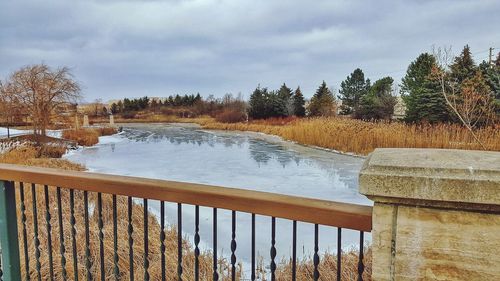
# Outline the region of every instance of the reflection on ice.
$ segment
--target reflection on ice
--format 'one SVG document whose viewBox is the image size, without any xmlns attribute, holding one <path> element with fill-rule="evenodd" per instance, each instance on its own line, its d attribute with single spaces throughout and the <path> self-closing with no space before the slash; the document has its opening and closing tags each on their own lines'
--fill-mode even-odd
<svg viewBox="0 0 500 281">
<path fill-rule="evenodd" d="M 152 125 L 134 124 L 125 126 L 121 134 L 103 138 L 96 147 L 82 149 L 65 156 L 70 160 L 84 164 L 92 171 L 115 174 L 201 183 L 271 192 L 329 200 L 371 205 L 371 202 L 357 192 L 357 177 L 364 159 L 306 147 L 283 141 L 277 138 L 255 133 L 204 131 L 196 127 L 159 124 Z M 238 257 L 250 258 L 250 214 L 238 213 L 237 227 Z M 226 255 L 230 253 L 231 230 L 231 217 L 229 211 L 221 210 L 219 216 L 219 234 L 218 238 L 220 251 Z M 277 220 L 277 242 L 278 256 L 288 256 L 291 248 L 291 222 L 284 220 Z M 257 249 L 263 256 L 268 256 L 270 244 L 270 218 L 258 216 L 257 223 Z M 313 225 L 301 223 L 298 229 L 300 254 L 308 256 L 313 252 Z M 202 241 L 207 245 L 211 245 L 212 226 L 211 209 L 201 208 L 200 228 Z M 320 245 L 321 251 L 336 249 L 336 228 L 320 227 Z M 183 216 L 185 223 L 184 231 L 191 236 L 194 231 L 194 207 L 185 206 Z M 357 233 L 343 232 L 344 247 L 357 243 L 358 239 Z M 168 223 L 176 224 L 176 204 L 167 204 Z M 159 203 L 151 202 L 150 207 L 151 211 L 159 213 Z"/>
</svg>

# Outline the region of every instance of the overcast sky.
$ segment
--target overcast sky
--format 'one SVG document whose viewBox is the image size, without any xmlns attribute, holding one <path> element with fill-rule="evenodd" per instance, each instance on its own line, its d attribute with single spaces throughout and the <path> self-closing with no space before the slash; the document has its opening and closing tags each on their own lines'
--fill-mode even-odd
<svg viewBox="0 0 500 281">
<path fill-rule="evenodd" d="M 333 88 L 338 89 L 341 81 L 353 70 L 359 66 L 371 80 L 390 75 L 399 81 L 408 65 L 419 53 L 430 51 L 432 46 L 451 45 L 456 54 L 466 44 L 470 45 L 477 62 L 487 58 L 489 47 L 496 47 L 496 52 L 500 51 L 500 0 L 485 1 L 332 1 L 253 0 L 245 1 L 230 0 L 122 1 L 93 1 L 85 0 L 43 1 L 1 0 L 0 5 L 0 78 L 4 78 L 11 72 L 24 65 L 44 62 L 54 67 L 69 66 L 82 86 L 87 102 L 99 97 L 105 100 L 120 97 L 159 96 L 200 92 L 203 96 L 242 92 L 247 97 L 258 84 L 274 89 L 284 82 L 293 88 L 300 85 L 307 98 L 324 79 Z"/>
</svg>

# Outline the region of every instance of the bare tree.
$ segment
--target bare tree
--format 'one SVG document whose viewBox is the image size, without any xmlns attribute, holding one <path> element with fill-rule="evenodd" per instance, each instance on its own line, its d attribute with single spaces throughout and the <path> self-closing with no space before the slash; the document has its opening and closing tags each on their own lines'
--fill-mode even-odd
<svg viewBox="0 0 500 281">
<path fill-rule="evenodd" d="M 80 93 L 80 87 L 71 74 L 69 68 L 64 67 L 53 70 L 45 64 L 37 64 L 23 67 L 10 75 L 8 82 L 10 86 L 9 90 L 13 96 L 22 104 L 30 115 L 33 125 L 34 134 L 39 134 L 46 135 L 46 130 L 51 120 L 51 116 L 56 108 L 69 103 L 75 102 L 81 98 Z"/>
<path fill-rule="evenodd" d="M 17 121 L 21 118 L 21 114 L 22 110 L 20 106 L 19 102 L 12 92 L 12 85 L 9 83 L 5 83 L 5 84 L 0 81 L 0 115 L 5 123 L 7 128 L 7 136 L 10 137 L 10 125 Z"/>
<path fill-rule="evenodd" d="M 438 62 L 438 66 L 433 69 L 431 75 L 440 82 L 442 93 L 448 105 L 456 115 L 460 121 L 470 132 L 475 140 L 481 145 L 483 149 L 487 149 L 474 132 L 474 128 L 481 122 L 488 121 L 492 117 L 493 110 L 491 96 L 489 89 L 478 70 L 473 77 L 469 77 L 460 83 L 451 77 L 447 71 L 450 67 L 453 57 L 451 48 L 439 48 L 432 50 Z"/>
</svg>

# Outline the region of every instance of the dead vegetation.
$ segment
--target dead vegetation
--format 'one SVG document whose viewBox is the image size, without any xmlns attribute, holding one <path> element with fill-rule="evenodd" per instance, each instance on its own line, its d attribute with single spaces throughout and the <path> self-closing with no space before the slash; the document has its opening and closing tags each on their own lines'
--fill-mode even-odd
<svg viewBox="0 0 500 281">
<path fill-rule="evenodd" d="M 95 128 L 86 128 L 75 130 L 63 130 L 62 137 L 67 140 L 71 140 L 76 142 L 82 146 L 92 146 L 98 143 L 100 136 L 106 136 L 115 134 L 118 132 L 116 128 L 112 127 L 99 127 Z"/>
<path fill-rule="evenodd" d="M 427 124 L 413 125 L 397 122 L 367 122 L 353 119 L 320 117 L 322 118 L 292 119 L 279 119 L 263 120 L 245 123 L 241 122 L 231 124 L 212 121 L 203 121 L 202 126 L 207 129 L 233 130 L 261 132 L 279 136 L 287 140 L 294 141 L 301 144 L 322 147 L 348 153 L 354 153 L 360 155 L 366 155 L 376 148 L 443 148 L 477 150 L 483 149 L 466 128 L 457 124 L 445 124 L 433 125 Z M 486 150 L 500 151 L 500 126 L 498 125 L 477 129 L 475 133 L 484 145 Z"/>
</svg>

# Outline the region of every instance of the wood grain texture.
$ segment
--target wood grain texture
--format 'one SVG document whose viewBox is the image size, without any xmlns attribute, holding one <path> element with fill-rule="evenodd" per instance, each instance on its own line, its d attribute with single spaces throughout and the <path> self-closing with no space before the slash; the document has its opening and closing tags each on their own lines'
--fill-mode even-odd
<svg viewBox="0 0 500 281">
<path fill-rule="evenodd" d="M 199 184 L 132 177 L 44 168 L 5 164 L 0 164 L 0 180 L 4 180 L 40 184 L 97 192 L 173 202 L 232 210 L 312 223 L 370 232 L 372 228 L 372 207 L 353 204 L 314 199 L 263 192 Z"/>
</svg>

